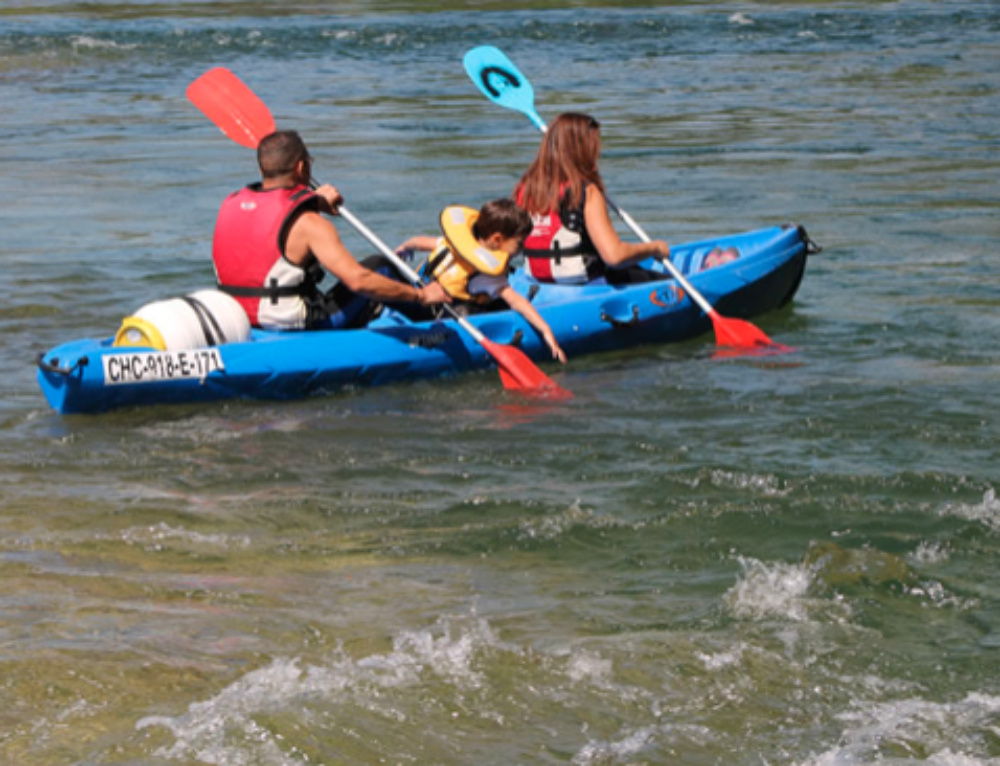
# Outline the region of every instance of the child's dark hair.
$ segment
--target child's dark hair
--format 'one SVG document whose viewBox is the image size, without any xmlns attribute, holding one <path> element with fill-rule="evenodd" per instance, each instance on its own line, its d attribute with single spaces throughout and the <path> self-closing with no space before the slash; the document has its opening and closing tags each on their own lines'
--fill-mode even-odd
<svg viewBox="0 0 1000 766">
<path fill-rule="evenodd" d="M 530 215 L 510 198 L 502 198 L 485 203 L 479 211 L 479 216 L 473 228 L 473 235 L 478 239 L 485 239 L 498 232 L 505 238 L 511 238 L 524 239 L 531 231 L 533 227 Z"/>
</svg>

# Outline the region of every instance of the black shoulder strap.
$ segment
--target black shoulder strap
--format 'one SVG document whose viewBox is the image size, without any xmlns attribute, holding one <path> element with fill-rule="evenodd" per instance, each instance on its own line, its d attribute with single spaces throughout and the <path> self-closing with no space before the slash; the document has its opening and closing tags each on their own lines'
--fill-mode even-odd
<svg viewBox="0 0 1000 766">
<path fill-rule="evenodd" d="M 291 201 L 297 204 L 291 209 L 283 221 L 279 229 L 277 244 L 280 252 L 284 257 L 287 239 L 293 224 L 304 211 L 319 212 L 319 199 L 310 188 L 304 188 L 290 197 Z"/>
<path fill-rule="evenodd" d="M 433 279 L 435 271 L 439 266 L 451 253 L 451 249 L 446 241 L 438 249 L 429 256 L 422 270 L 427 279 Z"/>
<path fill-rule="evenodd" d="M 208 346 L 216 346 L 228 341 L 216 319 L 209 309 L 200 301 L 190 296 L 182 296 L 182 300 L 186 302 L 193 310 L 200 324 Z"/>
</svg>

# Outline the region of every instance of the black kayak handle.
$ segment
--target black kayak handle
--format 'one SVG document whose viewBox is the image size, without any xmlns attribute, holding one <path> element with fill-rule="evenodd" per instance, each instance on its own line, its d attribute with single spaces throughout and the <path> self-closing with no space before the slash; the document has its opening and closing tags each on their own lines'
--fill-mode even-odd
<svg viewBox="0 0 1000 766">
<path fill-rule="evenodd" d="M 640 322 L 639 310 L 638 306 L 632 305 L 632 314 L 631 318 L 627 320 L 623 320 L 613 316 L 606 310 L 602 310 L 601 315 L 601 320 L 609 323 L 612 327 L 619 328 L 627 328 L 636 326 Z"/>
<path fill-rule="evenodd" d="M 45 353 L 39 353 L 36 362 L 38 367 L 44 372 L 68 376 L 76 370 L 84 367 L 89 364 L 89 359 L 85 356 L 81 357 L 76 363 L 69 367 L 59 367 L 59 358 L 53 358 L 51 362 L 45 361 Z"/>
</svg>

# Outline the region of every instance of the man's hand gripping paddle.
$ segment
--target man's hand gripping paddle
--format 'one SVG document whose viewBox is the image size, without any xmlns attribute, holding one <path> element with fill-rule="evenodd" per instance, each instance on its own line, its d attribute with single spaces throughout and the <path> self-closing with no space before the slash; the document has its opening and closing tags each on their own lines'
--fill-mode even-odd
<svg viewBox="0 0 1000 766">
<path fill-rule="evenodd" d="M 471 80 L 491 102 L 523 114 L 543 133 L 547 131 L 547 125 L 534 108 L 534 92 L 530 82 L 502 51 L 492 46 L 481 46 L 468 51 L 464 58 L 465 68 Z M 751 349 L 768 353 L 784 353 L 793 349 L 772 341 L 758 328 L 747 321 L 722 317 L 667 258 L 661 260 L 670 273 L 712 321 L 718 345 L 736 349 Z M 641 241 L 649 242 L 650 238 L 629 214 L 608 198 L 608 204 Z"/>
<path fill-rule="evenodd" d="M 275 131 L 275 122 L 267 106 L 231 71 L 221 67 L 210 70 L 191 83 L 187 90 L 188 99 L 200 110 L 229 138 L 245 147 L 256 149 L 261 139 Z M 502 382 L 506 388 L 532 394 L 539 394 L 548 398 L 572 398 L 571 392 L 559 386 L 547 376 L 519 349 L 490 341 L 474 326 L 447 304 L 442 305 L 452 316 L 497 362 Z M 416 287 L 424 285 L 421 278 L 384 243 L 344 206 L 340 205 L 337 211 L 348 223 L 383 254 Z"/>
</svg>

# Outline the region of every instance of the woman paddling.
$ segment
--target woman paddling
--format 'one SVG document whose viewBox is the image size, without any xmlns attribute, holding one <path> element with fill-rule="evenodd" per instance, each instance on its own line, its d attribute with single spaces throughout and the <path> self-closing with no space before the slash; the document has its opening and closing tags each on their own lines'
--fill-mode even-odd
<svg viewBox="0 0 1000 766">
<path fill-rule="evenodd" d="M 515 191 L 517 202 L 533 216 L 533 230 L 525 241 L 524 252 L 529 272 L 537 281 L 582 284 L 603 277 L 611 284 L 624 284 L 664 279 L 668 276 L 639 268 L 638 263 L 651 257 L 669 257 L 669 247 L 662 239 L 644 243 L 627 243 L 620 239 L 609 217 L 603 183 L 598 168 L 601 142 L 598 122 L 589 115 L 565 112 L 555 119 L 548 129 L 535 159 L 521 179 Z"/>
</svg>

